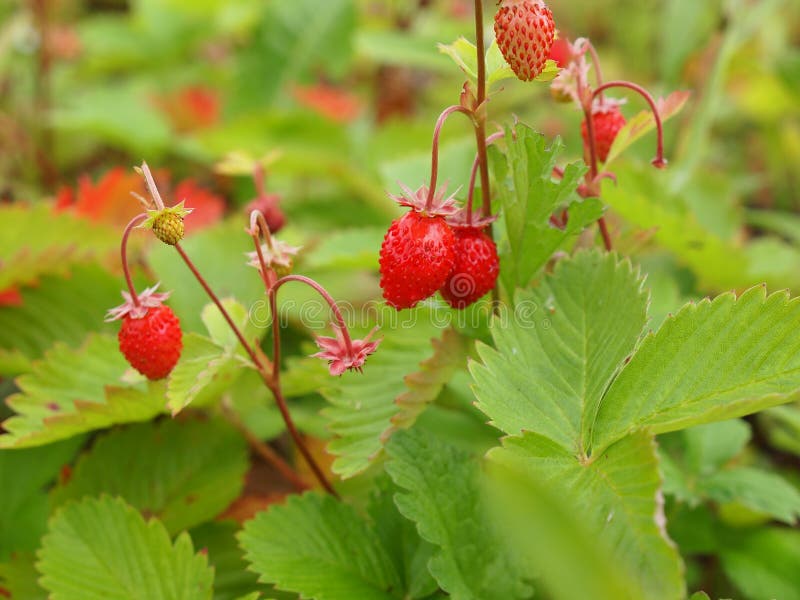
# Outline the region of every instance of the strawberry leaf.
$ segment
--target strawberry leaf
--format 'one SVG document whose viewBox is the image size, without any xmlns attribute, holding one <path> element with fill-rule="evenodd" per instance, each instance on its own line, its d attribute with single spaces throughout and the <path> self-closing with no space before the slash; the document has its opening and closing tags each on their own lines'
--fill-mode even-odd
<svg viewBox="0 0 800 600">
<path fill-rule="evenodd" d="M 490 600 L 528 597 L 530 590 L 523 582 L 524 573 L 493 527 L 486 505 L 481 500 L 481 471 L 476 457 L 438 440 L 430 434 L 422 434 L 419 430 L 397 431 L 386 448 L 390 459 L 385 468 L 401 491 L 394 497 L 401 514 L 416 523 L 420 536 L 438 548 L 428 563 L 428 568 L 441 587 L 453 598 Z"/>
<path fill-rule="evenodd" d="M 144 598 L 151 600 L 198 600 L 211 598 L 214 574 L 203 555 L 195 554 L 188 533 L 179 534 L 173 545 L 165 527 L 156 518 L 146 522 L 139 512 L 120 499 L 105 496 L 71 503 L 59 510 L 50 521 L 49 530 L 42 541 L 37 568 L 42 574 L 41 583 L 53 600 L 80 598 L 84 600 L 134 600 Z"/>
<path fill-rule="evenodd" d="M 34 282 L 37 277 L 47 274 L 62 274 L 71 265 L 95 262 L 108 256 L 111 251 L 118 247 L 118 234 L 108 227 L 97 225 L 65 213 L 54 213 L 52 207 L 44 203 L 30 208 L 18 204 L 0 206 L 0 220 L 3 224 L 3 235 L 0 240 L 0 291 L 12 286 Z"/>
<path fill-rule="evenodd" d="M 626 124 L 617 134 L 606 158 L 605 165 L 606 167 L 627 148 L 656 127 L 655 119 L 651 110 L 646 110 L 639 113 L 629 120 Z M 675 91 L 665 98 L 657 99 L 656 104 L 663 123 L 680 112 L 683 108 L 691 95 L 690 91 Z"/>
<path fill-rule="evenodd" d="M 633 591 L 626 598 L 683 599 L 682 563 L 675 546 L 667 537 L 660 490 L 661 485 L 653 435 L 641 433 L 625 438 L 591 461 L 579 461 L 573 453 L 537 434 L 526 432 L 522 436 L 506 438 L 502 447 L 490 451 L 489 459 L 525 474 L 540 485 L 545 487 L 585 523 L 601 553 L 609 553 L 616 568 L 624 577 L 634 579 L 645 593 L 640 595 Z"/>
<path fill-rule="evenodd" d="M 90 451 L 79 460 L 69 481 L 54 491 L 53 502 L 57 505 L 86 496 L 106 493 L 121 497 L 144 513 L 159 518 L 170 534 L 204 523 L 222 512 L 241 492 L 248 463 L 245 443 L 236 430 L 221 421 L 166 421 L 138 424 L 106 434 L 97 440 Z"/>
<path fill-rule="evenodd" d="M 307 493 L 300 496 L 291 496 L 284 505 L 274 505 L 246 523 L 239 537 L 240 544 L 245 551 L 246 559 L 260 576 L 260 581 L 275 584 L 278 589 L 295 592 L 304 597 L 322 600 L 350 600 L 354 598 L 397 599 L 404 597 L 401 579 L 396 566 L 377 535 L 352 507 L 326 495 Z"/>
<path fill-rule="evenodd" d="M 475 384 L 477 407 L 489 416 L 493 425 L 510 434 L 532 431 L 548 437 L 565 449 L 578 453 L 584 451 L 581 439 L 592 420 L 606 388 L 633 348 L 645 324 L 648 295 L 642 288 L 642 279 L 628 261 L 621 261 L 611 253 L 581 252 L 571 259 L 558 262 L 553 272 L 534 291 L 518 291 L 515 301 L 515 311 L 507 318 L 496 318 L 491 326 L 495 348 L 480 343 L 477 350 L 483 364 L 473 362 L 470 367 Z"/>
<path fill-rule="evenodd" d="M 59 342 L 40 360 L 33 363 L 31 372 L 16 379 L 20 392 L 8 397 L 7 404 L 17 413 L 2 424 L 7 433 L 0 435 L 0 448 L 36 446 L 71 437 L 77 434 L 108 427 L 116 424 L 149 420 L 165 410 L 164 381 L 144 383 L 137 375 L 138 384 L 125 384 L 124 377 L 129 368 L 124 358 L 118 350 L 116 338 L 100 335 L 90 335 L 82 346 L 75 350 Z"/>
<path fill-rule="evenodd" d="M 800 392 L 800 335 L 796 326 L 800 319 L 800 299 L 790 299 L 788 292 L 780 292 L 767 296 L 765 286 L 756 286 L 737 297 L 731 292 L 713 299 L 687 305 L 675 316 L 667 319 L 656 334 L 648 335 L 605 394 L 591 432 L 593 451 L 599 452 L 636 429 L 646 427 L 659 433 L 744 415 L 789 401 Z"/>
</svg>

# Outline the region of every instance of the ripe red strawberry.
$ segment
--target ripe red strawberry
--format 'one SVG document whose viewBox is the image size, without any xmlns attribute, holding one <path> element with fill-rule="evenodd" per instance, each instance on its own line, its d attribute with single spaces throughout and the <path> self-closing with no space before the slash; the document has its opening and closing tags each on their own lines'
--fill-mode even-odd
<svg viewBox="0 0 800 600">
<path fill-rule="evenodd" d="M 555 28 L 552 13 L 542 0 L 501 0 L 495 17 L 494 30 L 499 48 L 506 61 L 520 80 L 529 81 L 538 76 L 544 68 L 554 40 Z"/>
<path fill-rule="evenodd" d="M 440 290 L 443 297 L 452 307 L 462 309 L 480 299 L 494 287 L 499 271 L 499 262 L 496 246 L 493 240 L 486 234 L 482 228 L 465 227 L 456 229 L 456 260 L 453 270 Z"/>
<path fill-rule="evenodd" d="M 456 258 L 454 253 L 455 235 L 443 216 L 431 216 L 412 210 L 392 223 L 381 246 L 380 257 L 381 288 L 387 303 L 397 309 L 413 307 L 420 301 L 434 294 L 445 282 L 452 269 Z"/>
<path fill-rule="evenodd" d="M 179 320 L 172 310 L 164 305 L 148 308 L 144 315 L 138 318 L 129 313 L 124 316 L 118 337 L 120 350 L 131 366 L 151 380 L 161 379 L 169 374 L 179 359 L 182 348 L 182 334 Z"/>
<path fill-rule="evenodd" d="M 605 162 L 615 138 L 620 130 L 626 123 L 626 119 L 615 105 L 612 108 L 593 112 L 592 117 L 592 121 L 595 139 L 595 146 L 597 157 L 600 162 Z M 581 126 L 581 131 L 584 142 L 588 145 L 588 133 L 585 120 Z"/>
</svg>

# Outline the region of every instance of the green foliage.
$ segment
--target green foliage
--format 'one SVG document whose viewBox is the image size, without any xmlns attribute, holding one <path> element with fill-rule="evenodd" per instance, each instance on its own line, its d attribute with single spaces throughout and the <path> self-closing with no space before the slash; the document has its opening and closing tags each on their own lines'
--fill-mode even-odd
<svg viewBox="0 0 800 600">
<path fill-rule="evenodd" d="M 0 497 L 0 562 L 7 561 L 14 554 L 27 551 L 32 551 L 37 548 L 39 539 L 45 530 L 45 522 L 49 511 L 47 495 L 45 489 L 57 476 L 61 467 L 67 464 L 84 440 L 77 437 L 72 439 L 42 447 L 19 450 L 9 450 L 5 449 L 0 451 L 0 486 L 5 491 Z M 16 567 L 12 564 L 11 573 L 16 572 Z"/>
<path fill-rule="evenodd" d="M 177 421 L 165 420 L 156 424 L 144 423 L 113 431 L 99 438 L 88 453 L 80 458 L 69 481 L 54 491 L 54 504 L 60 505 L 68 501 L 108 493 L 120 497 L 145 514 L 157 517 L 171 535 L 210 520 L 224 510 L 241 492 L 247 467 L 245 442 L 235 429 L 221 421 Z"/>
<path fill-rule="evenodd" d="M 41 357 L 57 339 L 73 347 L 83 342 L 88 332 L 99 332 L 110 333 L 116 329 L 115 325 L 104 323 L 103 316 L 109 308 L 121 302 L 119 279 L 96 266 L 75 266 L 67 277 L 53 276 L 44 276 L 35 287 L 22 289 L 22 305 L 0 307 L 0 372 L 4 375 L 14 375 L 31 370 L 31 361 Z"/>
<path fill-rule="evenodd" d="M 289 498 L 285 505 L 272 507 L 247 523 L 238 538 L 253 569 L 260 574 L 260 581 L 276 584 L 277 588 L 295 592 L 321 600 L 349 600 L 353 598 L 378 599 L 402 598 L 402 580 L 396 566 L 377 535 L 353 508 L 332 498 L 314 493 Z"/>
<path fill-rule="evenodd" d="M 416 524 L 421 537 L 438 547 L 427 565 L 440 586 L 453 598 L 462 599 L 524 598 L 531 592 L 524 582 L 527 577 L 525 569 L 505 546 L 499 534 L 492 526 L 488 507 L 481 500 L 481 471 L 477 458 L 415 430 L 396 432 L 388 446 L 390 461 L 385 468 L 401 491 L 396 495 L 395 501 L 401 513 Z"/>
<path fill-rule="evenodd" d="M 47 600 L 48 596 L 38 583 L 39 575 L 35 568 L 35 558 L 32 554 L 24 553 L 17 553 L 7 564 L 0 564 L 0 587 L 9 597 L 27 600 Z"/>
<path fill-rule="evenodd" d="M 18 205 L 0 205 L 0 221 L 3 225 L 3 235 L 0 239 L 0 254 L 3 258 L 0 273 L 0 291 L 15 285 L 32 283 L 37 277 L 47 274 L 64 274 L 66 268 L 74 264 L 83 264 L 104 258 L 118 243 L 115 233 L 108 228 L 92 224 L 85 220 L 75 218 L 67 213 L 55 213 L 52 207 L 44 204 L 33 207 Z"/>
<path fill-rule="evenodd" d="M 553 181 L 553 170 L 564 147 L 558 138 L 548 148 L 546 138 L 521 123 L 505 129 L 505 140 L 508 150 L 506 155 L 501 155 L 494 147 L 490 147 L 491 164 L 498 183 L 496 197 L 502 209 L 505 237 L 501 246 L 501 279 L 510 296 L 516 287 L 524 287 L 560 247 L 603 214 L 602 204 L 596 199 L 579 200 L 575 191 L 586 168 L 576 163 L 567 164 L 560 182 Z M 553 227 L 550 222 L 551 215 L 562 209 L 568 210 L 568 222 L 564 229 Z"/>
<path fill-rule="evenodd" d="M 36 446 L 71 437 L 77 434 L 123 423 L 145 421 L 165 411 L 164 382 L 141 383 L 141 377 L 136 376 L 137 384 L 125 385 L 124 376 L 129 367 L 117 347 L 117 339 L 100 335 L 91 335 L 79 349 L 74 350 L 61 343 L 56 344 L 41 360 L 34 363 L 30 373 L 20 376 L 15 382 L 21 391 L 7 399 L 7 403 L 17 414 L 3 423 L 6 433 L 0 436 L 0 448 Z"/>
<path fill-rule="evenodd" d="M 105 600 L 149 598 L 153 600 L 210 599 L 212 595 L 213 570 L 209 568 L 206 556 L 195 554 L 189 534 L 180 534 L 173 544 L 164 526 L 156 519 L 146 522 L 138 512 L 122 500 L 105 496 L 99 499 L 89 498 L 77 503 L 70 503 L 58 511 L 50 521 L 47 534 L 43 538 L 37 568 L 42 574 L 41 583 L 53 600 L 68 600 L 74 598 Z"/>
</svg>

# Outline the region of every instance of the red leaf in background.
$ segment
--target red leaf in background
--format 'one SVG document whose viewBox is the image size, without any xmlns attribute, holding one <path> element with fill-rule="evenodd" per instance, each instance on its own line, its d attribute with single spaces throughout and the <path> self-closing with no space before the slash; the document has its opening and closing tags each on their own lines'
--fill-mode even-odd
<svg viewBox="0 0 800 600">
<path fill-rule="evenodd" d="M 22 306 L 23 302 L 22 296 L 18 289 L 14 287 L 11 287 L 0 291 L 0 307 L 5 306 Z"/>
<path fill-rule="evenodd" d="M 321 83 L 310 86 L 293 85 L 291 89 L 292 95 L 297 102 L 326 118 L 339 123 L 346 123 L 351 122 L 357 118 L 361 111 L 361 103 L 357 97 L 337 88 Z"/>
<path fill-rule="evenodd" d="M 171 195 L 176 203 L 184 200 L 186 208 L 192 208 L 193 212 L 185 218 L 185 230 L 187 234 L 211 225 L 221 219 L 224 214 L 226 205 L 224 200 L 212 192 L 200 186 L 192 179 L 186 179 L 179 183 Z"/>
<path fill-rule="evenodd" d="M 221 103 L 219 93 L 214 89 L 200 85 L 193 85 L 184 87 L 172 93 L 154 98 L 154 103 L 169 119 L 174 129 L 179 132 L 188 132 L 213 126 L 219 122 L 221 109 Z"/>
<path fill-rule="evenodd" d="M 139 202 L 132 196 L 131 192 L 147 197 L 142 178 L 134 172 L 117 167 L 105 174 L 97 183 L 93 183 L 89 175 L 83 175 L 79 178 L 77 191 L 65 186 L 59 190 L 55 206 L 56 211 L 71 209 L 78 215 L 96 222 L 103 222 L 123 228 L 132 218 L 144 210 Z M 194 208 L 193 213 L 186 218 L 185 225 L 187 234 L 199 230 L 216 222 L 223 216 L 226 206 L 224 199 L 199 185 L 192 179 L 187 179 L 179 183 L 172 192 L 164 182 L 169 179 L 169 174 L 163 171 L 155 174 L 167 205 L 173 205 L 185 199 L 187 208 Z"/>
</svg>

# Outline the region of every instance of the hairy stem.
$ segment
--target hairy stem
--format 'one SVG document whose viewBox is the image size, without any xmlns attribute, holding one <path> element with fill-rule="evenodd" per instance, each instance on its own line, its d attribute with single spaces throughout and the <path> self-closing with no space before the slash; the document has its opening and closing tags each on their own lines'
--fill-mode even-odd
<svg viewBox="0 0 800 600">
<path fill-rule="evenodd" d="M 439 144 L 439 139 L 442 128 L 447 118 L 455 112 L 460 112 L 472 118 L 473 118 L 472 112 L 460 105 L 453 105 L 448 107 L 441 113 L 436 122 L 433 135 L 432 147 L 431 174 L 425 209 L 426 211 L 432 208 L 438 176 Z"/>
</svg>

